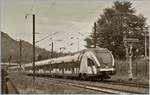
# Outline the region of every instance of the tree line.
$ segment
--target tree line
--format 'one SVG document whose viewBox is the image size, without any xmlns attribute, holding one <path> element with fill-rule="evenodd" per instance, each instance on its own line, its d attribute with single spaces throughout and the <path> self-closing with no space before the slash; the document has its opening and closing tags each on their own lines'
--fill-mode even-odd
<svg viewBox="0 0 150 95">
<path fill-rule="evenodd" d="M 148 31 L 148 26 L 146 22 L 147 19 L 142 15 L 141 14 L 137 15 L 135 14 L 136 12 L 135 8 L 132 7 L 132 3 L 128 1 L 115 1 L 112 7 L 108 8 L 106 8 L 103 10 L 103 14 L 100 14 L 97 21 L 96 21 L 92 31 L 88 38 L 85 39 L 87 48 L 92 47 L 93 47 L 95 43 L 93 42 L 96 42 L 96 46 L 98 46 L 104 48 L 108 48 L 113 54 L 117 59 L 121 59 L 125 58 L 125 48 L 123 40 L 123 38 L 135 38 L 139 39 L 139 42 L 135 44 L 134 43 L 133 51 L 133 55 L 135 56 L 144 55 L 145 51 L 145 36 L 147 39 L 147 53 L 148 51 L 148 40 L 149 36 Z"/>
</svg>

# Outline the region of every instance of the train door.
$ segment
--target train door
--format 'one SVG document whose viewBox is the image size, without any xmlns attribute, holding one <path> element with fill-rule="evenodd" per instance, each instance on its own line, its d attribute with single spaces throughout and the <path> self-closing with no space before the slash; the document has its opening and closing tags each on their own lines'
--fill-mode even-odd
<svg viewBox="0 0 150 95">
<path fill-rule="evenodd" d="M 87 61 L 88 66 L 88 70 L 87 73 L 90 74 L 96 74 L 97 73 L 95 65 L 92 59 L 88 58 Z"/>
</svg>

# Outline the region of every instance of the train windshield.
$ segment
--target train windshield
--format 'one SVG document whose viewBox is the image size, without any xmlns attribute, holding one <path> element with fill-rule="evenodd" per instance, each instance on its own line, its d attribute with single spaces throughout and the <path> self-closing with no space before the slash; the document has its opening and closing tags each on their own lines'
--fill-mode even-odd
<svg viewBox="0 0 150 95">
<path fill-rule="evenodd" d="M 98 58 L 99 62 L 107 63 L 111 63 L 112 61 L 112 57 L 110 53 L 111 52 L 106 51 L 108 52 L 104 51 L 95 51 L 96 57 Z"/>
</svg>

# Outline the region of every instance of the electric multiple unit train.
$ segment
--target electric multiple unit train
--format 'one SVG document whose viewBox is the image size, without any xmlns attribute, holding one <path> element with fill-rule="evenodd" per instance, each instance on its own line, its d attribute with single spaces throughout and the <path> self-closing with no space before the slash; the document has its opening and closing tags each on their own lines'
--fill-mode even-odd
<svg viewBox="0 0 150 95">
<path fill-rule="evenodd" d="M 106 79 L 110 78 L 110 76 L 114 74 L 115 70 L 114 58 L 112 54 L 108 49 L 104 48 L 89 48 L 91 49 L 86 49 L 69 55 L 61 57 L 49 59 L 47 60 L 39 61 L 35 62 L 35 74 L 45 74 L 53 76 L 67 77 L 71 77 L 86 78 L 91 78 L 89 77 L 95 78 Z M 33 72 L 33 63 L 29 63 L 27 64 L 26 64 L 22 67 L 24 72 L 32 74 Z M 13 67 L 10 69 L 17 69 L 17 67 Z"/>
</svg>

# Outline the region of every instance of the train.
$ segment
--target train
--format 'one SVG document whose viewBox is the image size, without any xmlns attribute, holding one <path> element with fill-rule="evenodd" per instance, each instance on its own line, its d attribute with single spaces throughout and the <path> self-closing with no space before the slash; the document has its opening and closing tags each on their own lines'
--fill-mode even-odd
<svg viewBox="0 0 150 95">
<path fill-rule="evenodd" d="M 111 76 L 115 74 L 115 65 L 114 58 L 111 52 L 106 48 L 89 48 L 87 49 L 81 50 L 81 51 L 64 56 L 56 58 L 49 59 L 35 62 L 35 74 L 45 74 L 53 76 L 68 77 L 75 77 L 83 79 L 90 78 L 98 78 L 102 80 L 111 78 Z M 24 73 L 32 74 L 33 72 L 33 63 L 31 62 L 32 63 L 25 64 L 22 68 Z M 13 67 L 10 69 L 17 69 L 17 67 Z"/>
</svg>

